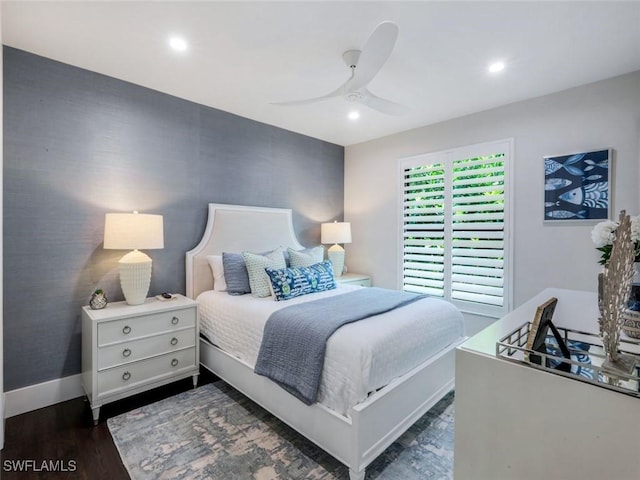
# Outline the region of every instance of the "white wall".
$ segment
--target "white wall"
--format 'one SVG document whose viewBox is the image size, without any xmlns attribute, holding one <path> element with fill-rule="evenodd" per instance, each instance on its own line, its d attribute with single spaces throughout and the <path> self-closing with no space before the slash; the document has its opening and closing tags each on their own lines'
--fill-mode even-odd
<svg viewBox="0 0 640 480">
<path fill-rule="evenodd" d="M 3 277 L 2 252 L 3 246 L 2 242 L 3 236 L 3 232 L 2 228 L 3 224 L 2 216 L 0 216 L 0 450 L 4 445 L 4 426 L 5 410 L 3 378 L 3 371 L 4 367 L 3 358 L 3 299 L 2 295 L 3 289 Z M 2 113 L 3 111 L 3 70 L 2 47 L 1 16 L 0 10 L 0 211 L 3 211 L 2 200 L 2 191 L 3 179 L 2 175 L 3 169 L 3 133 Z"/>
<path fill-rule="evenodd" d="M 634 215 L 640 214 L 639 180 L 640 174 L 640 71 L 634 73 L 549 95 L 347 147 L 345 153 L 345 220 L 352 224 L 353 243 L 346 246 L 346 262 L 350 271 L 371 274 L 376 287 L 398 288 L 401 280 L 398 259 L 399 222 L 397 193 L 398 179 L 398 158 L 499 139 L 514 137 L 514 162 L 512 171 L 514 182 L 514 308 L 548 286 L 595 291 L 599 268 L 598 255 L 591 242 L 590 234 L 593 224 L 543 225 L 543 156 L 609 148 L 614 148 L 615 176 L 613 209 L 616 219 L 620 208 Z"/>
</svg>

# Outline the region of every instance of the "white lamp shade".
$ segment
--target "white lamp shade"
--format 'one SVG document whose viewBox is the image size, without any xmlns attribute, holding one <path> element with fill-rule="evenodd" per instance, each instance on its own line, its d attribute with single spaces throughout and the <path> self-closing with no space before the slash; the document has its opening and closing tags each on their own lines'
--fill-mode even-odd
<svg viewBox="0 0 640 480">
<path fill-rule="evenodd" d="M 321 224 L 321 243 L 326 244 L 352 243 L 350 222 L 334 222 L 332 223 L 325 223 Z"/>
<path fill-rule="evenodd" d="M 163 223 L 163 217 L 159 215 L 132 213 L 107 213 L 105 217 L 104 249 L 121 249 L 125 250 L 142 249 L 160 249 L 164 247 Z"/>
</svg>

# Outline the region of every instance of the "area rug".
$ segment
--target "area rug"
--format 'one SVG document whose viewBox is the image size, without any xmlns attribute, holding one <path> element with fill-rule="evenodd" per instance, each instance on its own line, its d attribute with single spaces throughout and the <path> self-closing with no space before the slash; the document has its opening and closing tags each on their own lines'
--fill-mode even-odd
<svg viewBox="0 0 640 480">
<path fill-rule="evenodd" d="M 348 469 L 332 457 L 247 398 L 223 382 L 214 382 L 109 419 L 108 426 L 123 462 L 133 480 L 160 479 L 272 480 L 287 479 L 348 480 Z M 450 392 L 367 468 L 366 479 L 397 479 L 402 480 L 453 479 L 453 457 L 454 393 Z"/>
</svg>

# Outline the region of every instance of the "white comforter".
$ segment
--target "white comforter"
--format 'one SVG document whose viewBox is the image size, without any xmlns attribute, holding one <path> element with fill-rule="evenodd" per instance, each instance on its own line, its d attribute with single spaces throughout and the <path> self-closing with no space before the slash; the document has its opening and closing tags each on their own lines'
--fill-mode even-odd
<svg viewBox="0 0 640 480">
<path fill-rule="evenodd" d="M 463 336 L 464 331 L 462 314 L 448 302 L 432 298 L 426 298 L 395 310 L 343 326 L 331 336 L 327 344 L 324 368 L 317 401 L 342 415 L 347 415 L 349 408 L 365 400 L 369 394 L 383 387 Z M 207 291 L 199 295 L 201 332 L 215 345 L 236 357 L 253 368 L 259 352 L 264 324 L 272 312 L 290 305 L 339 294 L 363 287 L 339 285 L 337 289 L 299 297 L 287 301 L 277 302 L 270 298 L 255 298 L 250 295 L 232 296 L 225 292 Z"/>
</svg>

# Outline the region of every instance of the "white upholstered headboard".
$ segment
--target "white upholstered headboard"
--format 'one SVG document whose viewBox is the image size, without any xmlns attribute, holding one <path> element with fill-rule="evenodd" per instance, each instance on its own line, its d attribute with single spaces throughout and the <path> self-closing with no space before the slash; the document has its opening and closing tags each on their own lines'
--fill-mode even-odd
<svg viewBox="0 0 640 480">
<path fill-rule="evenodd" d="M 208 219 L 203 236 L 199 244 L 193 249 L 186 253 L 186 296 L 195 299 L 201 292 L 213 289 L 213 277 L 207 259 L 207 255 L 219 255 L 223 252 L 239 252 L 246 251 L 261 252 L 271 250 L 279 246 L 288 247 L 299 249 L 303 248 L 297 239 L 293 228 L 292 211 L 287 209 L 217 204 L 208 204 Z"/>
</svg>

